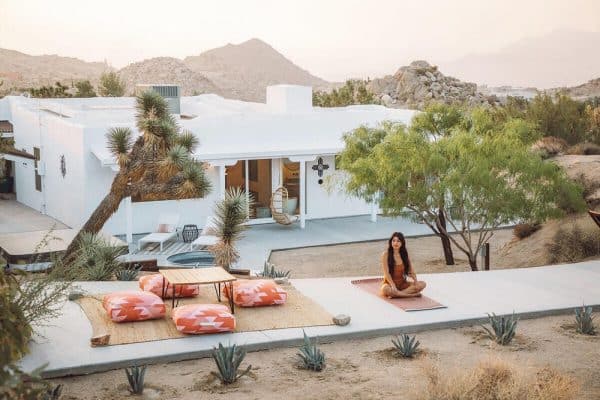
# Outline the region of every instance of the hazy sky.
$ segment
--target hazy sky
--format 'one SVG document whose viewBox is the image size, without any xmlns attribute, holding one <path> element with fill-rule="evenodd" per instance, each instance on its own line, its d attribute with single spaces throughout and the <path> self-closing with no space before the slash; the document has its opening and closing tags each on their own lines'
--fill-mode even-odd
<svg viewBox="0 0 600 400">
<path fill-rule="evenodd" d="M 342 80 L 349 77 L 372 77 L 392 73 L 399 67 L 415 59 L 425 59 L 434 63 L 452 60 L 473 52 L 491 52 L 524 37 L 542 35 L 557 29 L 564 29 L 600 32 L 600 0 L 431 0 L 427 1 L 381 0 L 362 1 L 352 0 L 198 0 L 194 1 L 114 0 L 91 1 L 79 0 L 0 0 L 0 48 L 14 49 L 30 54 L 56 54 L 81 58 L 87 61 L 101 61 L 105 59 L 115 67 L 157 56 L 169 56 L 181 58 L 230 43 L 238 43 L 254 37 L 264 40 L 300 66 L 327 80 Z"/>
</svg>

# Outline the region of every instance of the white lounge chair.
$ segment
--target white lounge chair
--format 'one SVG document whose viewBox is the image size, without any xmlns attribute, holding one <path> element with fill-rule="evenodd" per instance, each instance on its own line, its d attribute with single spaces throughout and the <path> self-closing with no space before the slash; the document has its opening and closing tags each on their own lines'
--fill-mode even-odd
<svg viewBox="0 0 600 400">
<path fill-rule="evenodd" d="M 195 246 L 203 247 L 216 245 L 220 240 L 218 236 L 214 235 L 216 227 L 213 217 L 209 216 L 208 215 L 206 223 L 197 239 L 190 243 L 190 250 L 193 250 Z"/>
<path fill-rule="evenodd" d="M 158 221 L 157 231 L 145 236 L 138 241 L 138 250 L 141 250 L 142 244 L 147 243 L 159 243 L 161 252 L 163 249 L 163 245 L 165 242 L 174 238 L 177 236 L 177 226 L 179 222 L 179 214 L 160 214 Z"/>
</svg>

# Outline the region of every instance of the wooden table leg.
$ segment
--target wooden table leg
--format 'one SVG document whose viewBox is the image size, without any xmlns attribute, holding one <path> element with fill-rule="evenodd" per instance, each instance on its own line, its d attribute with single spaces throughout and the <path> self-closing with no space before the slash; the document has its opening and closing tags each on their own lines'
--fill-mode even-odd
<svg viewBox="0 0 600 400">
<path fill-rule="evenodd" d="M 235 314 L 234 301 L 233 282 L 229 282 L 228 295 L 229 293 L 229 304 L 232 314 Z M 227 285 L 227 283 L 224 284 Z"/>
</svg>

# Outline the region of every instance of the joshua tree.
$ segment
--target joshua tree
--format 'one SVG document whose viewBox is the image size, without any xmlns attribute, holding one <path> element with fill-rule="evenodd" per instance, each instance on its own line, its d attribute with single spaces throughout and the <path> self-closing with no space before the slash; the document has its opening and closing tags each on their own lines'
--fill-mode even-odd
<svg viewBox="0 0 600 400">
<path fill-rule="evenodd" d="M 246 193 L 239 188 L 230 188 L 225 194 L 225 198 L 217 203 L 215 209 L 215 226 L 216 234 L 220 239 L 219 243 L 211 247 L 211 251 L 215 254 L 215 263 L 224 267 L 227 271 L 239 258 L 239 254 L 235 246 L 236 242 L 242 237 L 242 233 L 247 227 L 243 224 L 248 217 L 248 202 L 246 197 Z"/>
<path fill-rule="evenodd" d="M 204 197 L 211 190 L 210 183 L 205 174 L 203 164 L 192 159 L 191 155 L 198 142 L 193 133 L 181 130 L 170 113 L 166 102 L 159 94 L 149 91 L 141 94 L 137 99 L 137 126 L 141 134 L 134 143 L 131 130 L 127 128 L 111 128 L 107 134 L 108 147 L 117 160 L 120 168 L 112 183 L 110 191 L 100 203 L 68 247 L 63 260 L 68 264 L 80 244 L 81 235 L 85 232 L 98 233 L 105 223 L 117 210 L 122 200 L 128 196 L 132 196 L 146 200 L 166 200 Z"/>
</svg>

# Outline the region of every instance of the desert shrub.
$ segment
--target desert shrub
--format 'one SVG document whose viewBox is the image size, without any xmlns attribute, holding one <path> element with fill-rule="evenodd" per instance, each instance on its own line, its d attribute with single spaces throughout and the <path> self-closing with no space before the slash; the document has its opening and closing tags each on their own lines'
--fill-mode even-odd
<svg viewBox="0 0 600 400">
<path fill-rule="evenodd" d="M 498 360 L 483 361 L 473 369 L 453 374 L 446 371 L 443 375 L 437 367 L 431 367 L 425 370 L 427 381 L 427 388 L 416 397 L 421 400 L 560 400 L 573 400 L 578 398 L 579 385 L 576 380 L 569 376 L 547 367 L 538 370 L 532 373 Z"/>
<path fill-rule="evenodd" d="M 26 373 L 16 366 L 10 364 L 0 368 L 0 399 L 37 400 L 59 400 L 62 390 L 62 385 L 53 386 L 48 382 L 43 380 L 40 375 L 44 368 L 44 366 L 35 370 L 30 373 Z"/>
<path fill-rule="evenodd" d="M 551 136 L 547 136 L 540 139 L 534 143 L 531 147 L 532 151 L 540 154 L 544 158 L 552 157 L 565 152 L 568 146 L 567 142 L 563 139 Z"/>
<path fill-rule="evenodd" d="M 141 266 L 136 266 L 138 267 L 125 268 L 117 270 L 115 273 L 116 279 L 122 281 L 132 281 L 137 279 L 138 275 L 142 268 Z"/>
<path fill-rule="evenodd" d="M 600 155 L 600 146 L 596 144 L 588 142 L 581 142 L 583 143 L 578 143 L 568 148 L 565 154 L 576 155 Z"/>
<path fill-rule="evenodd" d="M 572 184 L 573 182 L 564 183 L 558 186 L 558 189 L 555 194 L 555 198 L 556 206 L 566 214 L 574 214 L 585 210 L 584 194 L 584 189 L 580 183 L 575 180 L 575 185 Z"/>
<path fill-rule="evenodd" d="M 212 372 L 212 374 L 216 376 L 221 380 L 223 384 L 231 384 L 251 370 L 252 366 L 250 364 L 247 369 L 238 374 L 238 370 L 241 363 L 245 357 L 246 351 L 242 348 L 234 344 L 232 346 L 226 347 L 219 343 L 217 348 L 213 349 L 212 355 L 218 367 L 218 373 Z"/>
<path fill-rule="evenodd" d="M 515 335 L 518 321 L 518 318 L 515 318 L 514 313 L 511 317 L 505 316 L 497 316 L 493 313 L 488 315 L 488 317 L 491 329 L 484 326 L 482 327 L 489 338 L 501 345 L 507 345 L 511 342 Z"/>
<path fill-rule="evenodd" d="M 589 335 L 595 335 L 596 333 L 594 322 L 594 318 L 592 314 L 592 306 L 583 306 L 580 308 L 575 308 L 576 329 L 578 333 Z"/>
<path fill-rule="evenodd" d="M 514 226 L 513 231 L 514 236 L 520 239 L 523 239 L 530 236 L 541 228 L 542 225 L 539 223 L 521 223 Z"/>
<path fill-rule="evenodd" d="M 85 232 L 81 235 L 80 245 L 75 255 L 74 260 L 71 265 L 67 266 L 63 264 L 62 260 L 58 259 L 54 261 L 53 267 L 64 279 L 76 281 L 100 281 L 111 280 L 116 273 L 124 269 L 123 264 L 116 259 L 124 252 L 122 248 L 113 246 L 105 239 L 97 235 Z"/>
<path fill-rule="evenodd" d="M 600 255 L 600 236 L 598 233 L 598 228 L 590 218 L 589 222 L 587 219 L 582 221 L 563 226 L 559 228 L 548 245 L 549 259 L 550 263 L 559 263 L 563 262 L 567 263 L 580 261 L 586 258 Z"/>
<path fill-rule="evenodd" d="M 263 271 L 258 275 L 262 277 L 275 279 L 276 278 L 289 278 L 291 273 L 290 269 L 286 271 L 280 270 L 278 270 L 275 265 L 265 261 L 263 269 Z"/>
<path fill-rule="evenodd" d="M 146 365 L 142 366 L 133 366 L 130 368 L 125 368 L 125 371 L 128 381 L 130 387 L 129 390 L 132 394 L 142 394 L 144 389 L 144 384 L 145 374 L 147 366 Z"/>
<path fill-rule="evenodd" d="M 304 340 L 303 344 L 299 349 L 300 352 L 296 354 L 299 356 L 303 363 L 304 368 L 315 371 L 321 371 L 325 366 L 325 356 L 323 352 L 317 347 L 316 340 L 313 343 L 304 331 Z"/>
<path fill-rule="evenodd" d="M 400 357 L 407 358 L 413 358 L 417 354 L 420 343 L 416 338 L 416 336 L 411 337 L 405 333 L 400 336 L 398 336 L 392 339 L 392 342 L 397 353 Z"/>
</svg>

